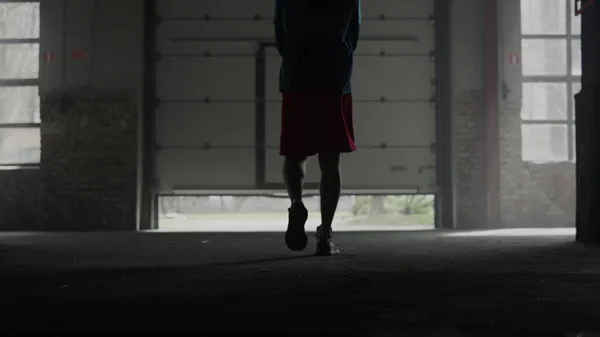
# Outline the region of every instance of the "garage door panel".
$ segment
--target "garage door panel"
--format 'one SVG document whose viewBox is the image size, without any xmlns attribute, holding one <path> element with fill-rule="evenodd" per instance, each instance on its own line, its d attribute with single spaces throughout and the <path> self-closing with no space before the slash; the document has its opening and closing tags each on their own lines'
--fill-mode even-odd
<svg viewBox="0 0 600 337">
<path fill-rule="evenodd" d="M 370 189 L 374 188 L 385 189 L 412 189 L 417 188 L 422 191 L 431 190 L 435 182 L 435 156 L 430 150 L 416 149 L 363 149 L 351 155 L 344 156 L 342 164 L 345 188 L 358 189 Z"/>
<path fill-rule="evenodd" d="M 434 50 L 433 46 L 434 42 L 432 36 L 431 38 L 426 30 L 425 32 L 419 32 L 412 36 L 416 37 L 419 41 L 397 40 L 382 41 L 378 40 L 365 40 L 359 41 L 358 47 L 356 53 L 357 57 L 379 55 L 383 53 L 389 56 L 402 55 L 429 55 Z"/>
<path fill-rule="evenodd" d="M 281 58 L 278 56 L 265 57 L 266 63 L 265 93 L 267 101 L 281 101 L 281 96 L 279 92 L 279 75 L 281 64 Z M 273 49 L 272 47 L 268 49 Z"/>
<path fill-rule="evenodd" d="M 353 85 L 353 95 L 356 100 L 378 100 L 383 97 L 388 100 L 430 100 L 432 96 L 432 82 L 434 69 L 434 65 L 429 58 L 423 57 L 384 57 L 380 58 L 366 57 L 357 57 L 355 60 L 355 66 L 352 85 Z"/>
<path fill-rule="evenodd" d="M 255 103 L 223 103 L 207 104 L 199 103 L 197 104 L 163 104 L 157 109 L 156 120 L 157 143 L 162 147 L 202 147 L 206 145 L 221 147 L 233 147 L 254 146 L 256 138 L 255 117 Z"/>
<path fill-rule="evenodd" d="M 427 18 L 434 13 L 434 0 L 396 0 L 392 1 L 388 0 L 366 0 L 362 2 L 362 12 L 364 19 L 373 18 L 379 18 L 381 14 L 390 19 L 401 18 L 406 19 Z"/>
<path fill-rule="evenodd" d="M 371 41 L 391 40 L 397 46 L 393 47 L 409 53 L 430 53 L 434 48 L 434 26 L 426 21 L 387 21 L 367 21 L 362 24 L 360 33 L 362 42 L 359 42 L 358 52 L 363 54 L 362 44 Z"/>
<path fill-rule="evenodd" d="M 278 147 L 280 143 L 281 125 L 281 102 L 271 102 L 266 104 L 266 111 L 265 120 L 266 124 L 265 133 L 265 139 L 267 147 Z"/>
<path fill-rule="evenodd" d="M 355 134 L 358 146 L 378 146 L 385 143 L 388 147 L 406 146 L 421 146 L 428 147 L 435 142 L 435 110 L 427 103 L 364 103 L 358 102 L 354 104 L 354 116 Z"/>
<path fill-rule="evenodd" d="M 281 184 L 282 157 L 278 153 L 280 133 L 280 117 L 279 71 L 281 60 L 275 47 L 266 48 L 266 73 L 256 75 L 256 57 L 261 43 L 274 43 L 273 0 L 226 0 L 212 1 L 190 0 L 158 0 L 157 49 L 156 89 L 159 102 L 156 113 L 156 141 L 162 146 L 157 155 L 157 174 L 162 192 L 177 189 L 256 189 L 256 85 L 264 85 L 266 98 L 266 157 L 265 166 L 267 183 Z M 353 84 L 355 130 L 359 151 L 342 157 L 344 188 L 436 192 L 435 152 L 431 146 L 435 141 L 435 110 L 430 101 L 434 95 L 435 64 L 430 56 L 435 49 L 435 25 L 430 21 L 434 11 L 434 0 L 369 0 L 362 3 L 363 22 L 359 46 L 356 54 Z M 319 169 L 317 159 L 312 157 L 308 163 L 307 182 L 319 183 Z M 378 148 L 384 142 L 387 148 Z M 210 149 L 203 148 L 208 142 Z"/>
<path fill-rule="evenodd" d="M 220 0 L 216 1 L 202 0 L 158 0 L 156 5 L 158 13 L 160 13 L 159 18 L 163 19 L 178 18 L 195 18 L 202 19 L 206 15 L 210 15 L 211 19 L 228 18 L 253 18 L 255 14 L 264 17 L 272 17 L 274 12 L 274 0 Z"/>
<path fill-rule="evenodd" d="M 255 188 L 255 149 L 219 149 L 217 150 L 160 150 L 157 154 L 157 175 L 160 179 L 160 187 L 162 191 L 171 191 L 175 189 L 250 189 Z"/>
<path fill-rule="evenodd" d="M 274 0 L 255 0 L 251 1 L 243 0 L 229 0 L 209 1 L 187 0 L 157 0 L 157 8 L 161 19 L 186 18 L 202 18 L 206 15 L 210 15 L 211 19 L 228 18 L 253 18 L 257 15 L 266 20 L 270 20 L 274 12 Z M 427 19 L 434 13 L 434 0 L 428 0 L 415 1 L 411 0 L 397 0 L 393 1 L 385 0 L 371 0 L 362 2 L 362 12 L 364 20 L 378 18 L 383 14 L 388 20 L 399 19 Z"/>
<path fill-rule="evenodd" d="M 353 95 L 355 100 L 379 100 L 383 97 L 388 100 L 430 101 L 433 95 L 432 81 L 434 77 L 434 63 L 427 57 L 356 57 L 353 79 L 352 78 Z M 277 57 L 267 57 L 266 66 L 267 70 L 266 81 L 266 96 L 268 101 L 280 100 L 278 76 L 281 60 Z"/>
<path fill-rule="evenodd" d="M 381 21 L 365 22 L 361 28 L 361 39 L 359 42 L 356 54 L 357 57 L 379 55 L 383 52 L 387 55 L 391 56 L 396 55 L 421 55 L 428 56 L 435 49 L 434 26 L 427 21 L 418 21 L 411 21 L 389 22 Z M 276 48 L 269 48 L 266 55 L 272 57 L 279 56 Z"/>
<path fill-rule="evenodd" d="M 413 41 L 395 40 L 390 39 L 389 41 L 377 40 L 360 40 L 358 47 L 354 57 L 373 56 L 379 56 L 383 53 L 388 56 L 401 55 L 415 55 L 428 56 L 433 49 L 427 48 L 421 48 L 422 52 L 415 49 L 416 45 Z M 275 47 L 266 49 L 266 56 L 271 57 L 280 57 L 277 50 Z"/>
<path fill-rule="evenodd" d="M 435 109 L 428 103 L 419 102 L 397 103 L 392 102 L 382 103 L 354 102 L 354 122 L 356 139 L 358 147 L 371 147 L 385 144 L 389 147 L 410 146 L 428 148 L 435 143 L 436 122 Z M 275 147 L 279 146 L 281 123 L 281 103 L 267 103 L 266 110 L 266 143 L 268 147 Z"/>
<path fill-rule="evenodd" d="M 164 23 L 161 29 L 161 38 L 175 42 L 195 41 L 197 42 L 212 41 L 235 41 L 239 42 L 248 41 L 274 41 L 274 28 L 272 20 L 254 21 L 234 21 L 224 20 L 222 21 L 185 21 Z"/>
<path fill-rule="evenodd" d="M 255 42 L 217 41 L 196 42 L 192 41 L 184 42 L 176 42 L 169 40 L 171 38 L 160 36 L 160 31 L 157 40 L 157 53 L 163 58 L 176 56 L 181 57 L 194 58 L 204 58 L 207 54 L 213 57 L 226 56 L 238 56 L 255 57 L 259 45 Z"/>
<path fill-rule="evenodd" d="M 362 149 L 354 153 L 342 155 L 342 166 L 343 184 L 345 189 L 387 189 L 431 191 L 435 188 L 435 157 L 430 151 L 419 149 Z M 282 173 L 283 158 L 279 155 L 277 150 L 267 150 L 266 180 L 270 183 L 282 183 Z M 320 179 L 320 171 L 316 156 L 308 159 L 305 183 L 318 183 Z"/>
<path fill-rule="evenodd" d="M 156 71 L 157 81 L 157 95 L 160 100 L 202 100 L 206 98 L 213 100 L 255 100 L 255 59 L 246 57 L 215 57 L 213 58 L 185 59 L 166 59 L 158 62 Z"/>
<path fill-rule="evenodd" d="M 252 0 L 254 1 L 240 0 L 200 1 L 196 0 L 157 0 L 157 7 L 161 19 L 199 17 L 201 18 L 208 14 L 211 18 L 254 17 L 254 15 L 259 15 L 264 18 L 268 19 L 272 18 L 274 10 L 274 0 Z M 421 0 L 417 1 L 409 0 L 397 0 L 393 1 L 385 0 L 371 0 L 362 2 L 362 14 L 365 19 L 372 18 L 378 18 L 382 14 L 391 19 L 399 18 L 410 19 L 420 18 L 424 19 L 433 14 L 434 6 L 434 0 Z"/>
<path fill-rule="evenodd" d="M 192 42 L 228 41 L 237 42 L 251 41 L 274 42 L 274 27 L 272 21 L 268 20 L 256 21 L 237 21 L 233 22 L 226 20 L 221 21 L 170 21 L 161 24 L 158 29 L 158 39 L 175 43 Z M 434 25 L 425 20 L 365 20 L 361 26 L 361 37 L 362 41 L 377 40 L 394 40 L 398 43 L 403 42 L 408 43 L 402 48 L 414 52 L 418 51 L 428 53 L 434 49 Z"/>
</svg>

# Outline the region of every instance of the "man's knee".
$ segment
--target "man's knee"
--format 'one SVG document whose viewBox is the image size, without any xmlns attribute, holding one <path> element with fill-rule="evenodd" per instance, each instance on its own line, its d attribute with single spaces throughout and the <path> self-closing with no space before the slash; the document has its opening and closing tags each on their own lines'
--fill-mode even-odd
<svg viewBox="0 0 600 337">
<path fill-rule="evenodd" d="M 307 158 L 306 156 L 285 156 L 284 163 L 287 166 L 295 166 L 302 165 L 306 162 Z"/>
<path fill-rule="evenodd" d="M 306 157 L 292 156 L 286 156 L 284 160 L 283 173 L 285 177 L 292 177 L 296 176 L 301 178 L 305 177 L 304 176 Z"/>
</svg>

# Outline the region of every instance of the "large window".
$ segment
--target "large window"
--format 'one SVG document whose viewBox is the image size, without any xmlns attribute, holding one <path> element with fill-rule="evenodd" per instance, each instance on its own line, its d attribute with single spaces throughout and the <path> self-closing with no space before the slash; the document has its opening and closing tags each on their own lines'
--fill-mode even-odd
<svg viewBox="0 0 600 337">
<path fill-rule="evenodd" d="M 580 20 L 573 14 L 573 4 L 571 0 L 521 0 L 521 23 L 523 66 L 523 104 L 521 113 L 523 146 L 522 157 L 524 161 L 535 162 L 562 162 L 575 160 L 575 129 L 574 96 L 580 89 L 581 63 Z"/>
<path fill-rule="evenodd" d="M 40 160 L 41 145 L 40 134 L 40 105 L 38 85 L 39 67 L 40 6 L 38 2 L 9 2 L 0 0 L 0 169 L 11 169 L 31 167 L 38 167 Z"/>
</svg>

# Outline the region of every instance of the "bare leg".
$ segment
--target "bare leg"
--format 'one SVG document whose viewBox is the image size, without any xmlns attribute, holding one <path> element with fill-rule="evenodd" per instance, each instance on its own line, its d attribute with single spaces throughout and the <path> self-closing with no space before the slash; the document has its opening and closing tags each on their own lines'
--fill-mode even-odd
<svg viewBox="0 0 600 337">
<path fill-rule="evenodd" d="M 303 188 L 303 184 L 305 175 L 305 171 L 306 157 L 286 156 L 283 167 L 283 174 L 284 180 L 287 190 L 288 195 L 292 204 L 296 202 L 302 202 Z"/>
<path fill-rule="evenodd" d="M 291 251 L 300 251 L 306 248 L 308 240 L 305 230 L 305 226 L 308 216 L 308 211 L 302 202 L 303 190 L 303 183 L 305 175 L 305 169 L 306 157 L 302 157 L 286 156 L 283 167 L 283 174 L 284 180 L 291 203 L 288 213 L 288 226 L 285 237 L 286 244 Z"/>
<path fill-rule="evenodd" d="M 340 153 L 333 153 L 325 154 L 319 154 L 319 162 L 321 170 L 320 197 L 321 195 L 321 216 L 322 224 L 317 229 L 317 247 L 315 255 L 320 256 L 326 256 L 337 255 L 340 253 L 339 249 L 335 246 L 331 240 L 332 234 L 332 224 L 337 207 L 341 192 Z"/>
<path fill-rule="evenodd" d="M 323 229 L 330 230 L 338 204 L 341 192 L 340 153 L 335 153 L 327 154 L 319 154 L 319 163 L 321 171 L 320 193 L 321 199 L 321 216 Z"/>
</svg>

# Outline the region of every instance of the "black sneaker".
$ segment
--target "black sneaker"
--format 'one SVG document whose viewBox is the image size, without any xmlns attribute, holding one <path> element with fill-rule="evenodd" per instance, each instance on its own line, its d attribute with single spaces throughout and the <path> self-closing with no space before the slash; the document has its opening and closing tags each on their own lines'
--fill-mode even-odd
<svg viewBox="0 0 600 337">
<path fill-rule="evenodd" d="M 301 251 L 305 249 L 308 243 L 308 238 L 305 229 L 305 224 L 308 218 L 308 211 L 302 202 L 295 202 L 288 210 L 288 227 L 285 236 L 285 241 L 288 248 L 293 251 Z"/>
<path fill-rule="evenodd" d="M 339 255 L 340 251 L 338 247 L 331 241 L 332 236 L 332 232 L 331 228 L 325 229 L 321 226 L 319 226 L 315 235 L 317 242 L 317 246 L 315 256 L 330 256 Z"/>
</svg>

